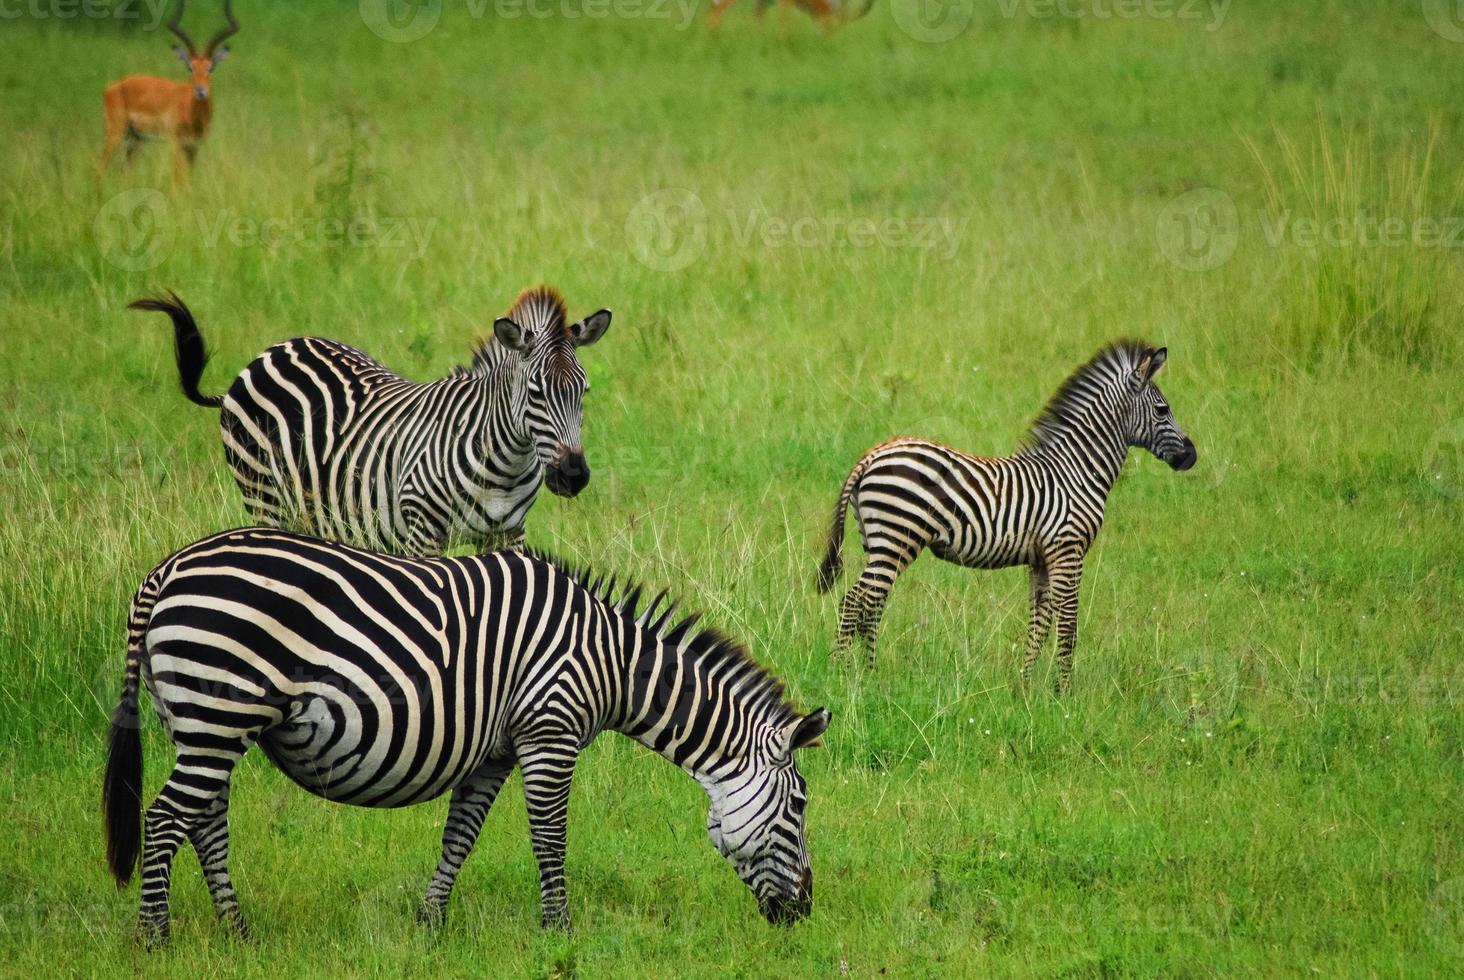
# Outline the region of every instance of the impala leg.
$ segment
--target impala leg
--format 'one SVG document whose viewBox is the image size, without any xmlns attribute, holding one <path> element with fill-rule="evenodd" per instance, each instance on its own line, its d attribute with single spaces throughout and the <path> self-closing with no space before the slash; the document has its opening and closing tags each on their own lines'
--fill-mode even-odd
<svg viewBox="0 0 1464 980">
<path fill-rule="evenodd" d="M 512 762 L 491 761 L 486 763 L 453 791 L 442 839 L 442 848 L 440 860 L 417 914 L 419 923 L 435 928 L 440 927 L 445 920 L 447 903 L 461 868 L 474 846 L 485 818 L 512 767 Z"/>
<path fill-rule="evenodd" d="M 196 152 L 196 148 L 190 148 L 180 141 L 174 141 L 174 147 L 172 165 L 172 180 L 174 188 L 186 187 L 190 184 L 191 166 L 193 157 Z"/>
<path fill-rule="evenodd" d="M 126 131 L 125 109 L 121 106 L 121 96 L 108 89 L 103 95 L 106 130 L 104 146 L 96 165 L 95 181 L 99 194 L 101 189 L 102 176 Z"/>
<path fill-rule="evenodd" d="M 564 878 L 564 864 L 567 836 L 567 811 L 570 786 L 578 751 L 577 740 L 567 739 L 560 741 L 535 743 L 520 750 L 519 756 L 533 849 L 539 865 L 541 884 L 541 924 L 543 928 L 570 929 L 570 917 Z"/>
</svg>

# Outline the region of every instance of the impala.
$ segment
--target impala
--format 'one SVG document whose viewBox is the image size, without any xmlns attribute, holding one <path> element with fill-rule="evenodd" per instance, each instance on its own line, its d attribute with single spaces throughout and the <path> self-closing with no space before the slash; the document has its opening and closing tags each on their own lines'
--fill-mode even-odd
<svg viewBox="0 0 1464 980">
<path fill-rule="evenodd" d="M 794 6 L 800 7 L 816 20 L 825 33 L 831 33 L 839 27 L 865 16 L 873 5 L 874 0 L 866 0 L 862 8 L 856 10 L 851 2 L 844 0 L 757 0 L 756 17 L 760 22 L 767 8 L 777 2 L 780 9 L 780 19 L 786 28 L 788 9 Z M 724 16 L 736 0 L 713 0 L 708 17 L 708 26 L 711 31 L 717 30 Z"/>
<path fill-rule="evenodd" d="M 201 55 L 181 26 L 185 0 L 180 0 L 177 12 L 167 26 L 183 43 L 175 50 L 190 72 L 190 81 L 183 82 L 150 76 L 130 76 L 107 86 L 103 97 L 106 122 L 106 142 L 96 168 L 97 186 L 119 143 L 125 142 L 125 165 L 129 167 L 142 141 L 169 140 L 174 144 L 173 177 L 175 185 L 191 168 L 199 145 L 206 134 L 212 117 L 211 74 L 229 53 L 221 43 L 240 29 L 231 11 L 231 0 L 226 0 L 224 13 L 229 24 L 212 38 Z"/>
</svg>

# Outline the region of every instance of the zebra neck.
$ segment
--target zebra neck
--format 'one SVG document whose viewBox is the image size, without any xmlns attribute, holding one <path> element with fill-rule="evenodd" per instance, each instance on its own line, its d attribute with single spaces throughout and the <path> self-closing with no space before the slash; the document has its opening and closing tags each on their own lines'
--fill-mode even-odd
<svg viewBox="0 0 1464 980">
<path fill-rule="evenodd" d="M 1084 420 L 1086 424 L 1074 425 L 1045 433 L 1042 441 L 1029 452 L 1058 461 L 1061 479 L 1076 488 L 1106 496 L 1118 478 L 1127 456 L 1127 443 L 1116 423 L 1099 420 Z"/>
<path fill-rule="evenodd" d="M 517 472 L 527 469 L 534 460 L 533 440 L 527 424 L 527 390 L 522 370 L 516 369 L 512 360 L 505 358 L 494 365 L 494 369 L 484 381 L 488 415 L 483 444 L 481 450 L 484 458 L 494 461 L 501 470 Z"/>
<path fill-rule="evenodd" d="M 624 657 L 626 704 L 611 726 L 666 758 L 705 785 L 740 767 L 752 752 L 757 734 L 792 717 L 784 704 L 781 686 L 731 643 L 703 641 L 709 634 L 690 637 L 669 636 L 663 640 L 637 625 Z"/>
</svg>

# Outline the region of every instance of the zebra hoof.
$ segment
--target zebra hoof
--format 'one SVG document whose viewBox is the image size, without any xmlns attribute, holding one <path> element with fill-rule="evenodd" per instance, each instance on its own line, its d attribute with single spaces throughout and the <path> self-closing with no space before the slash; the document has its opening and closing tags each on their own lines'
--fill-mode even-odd
<svg viewBox="0 0 1464 980">
<path fill-rule="evenodd" d="M 567 908 L 553 911 L 546 911 L 541 917 L 541 929 L 545 931 L 559 931 L 567 934 L 572 932 L 572 928 L 569 914 Z"/>
<path fill-rule="evenodd" d="M 141 919 L 138 926 L 138 938 L 146 951 L 151 952 L 159 951 L 167 947 L 170 941 L 170 926 L 167 919 Z"/>
<path fill-rule="evenodd" d="M 418 925 L 431 931 L 437 931 L 445 925 L 446 919 L 446 906 L 424 901 L 417 909 L 416 918 Z"/>
</svg>

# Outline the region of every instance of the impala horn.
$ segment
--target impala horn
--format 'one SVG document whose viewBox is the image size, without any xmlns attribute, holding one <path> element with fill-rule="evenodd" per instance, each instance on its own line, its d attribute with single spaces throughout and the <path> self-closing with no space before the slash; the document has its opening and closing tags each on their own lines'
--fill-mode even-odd
<svg viewBox="0 0 1464 980">
<path fill-rule="evenodd" d="M 212 57 L 215 51 L 221 43 L 239 30 L 239 25 L 232 13 L 232 0 L 225 0 L 225 16 L 229 24 L 210 40 L 205 53 L 205 57 Z"/>
<path fill-rule="evenodd" d="M 182 41 L 190 57 L 197 57 L 195 44 L 186 32 L 181 28 L 181 22 L 184 11 L 185 4 L 184 0 L 179 0 L 177 11 L 171 21 L 167 23 L 166 27 Z"/>
</svg>

